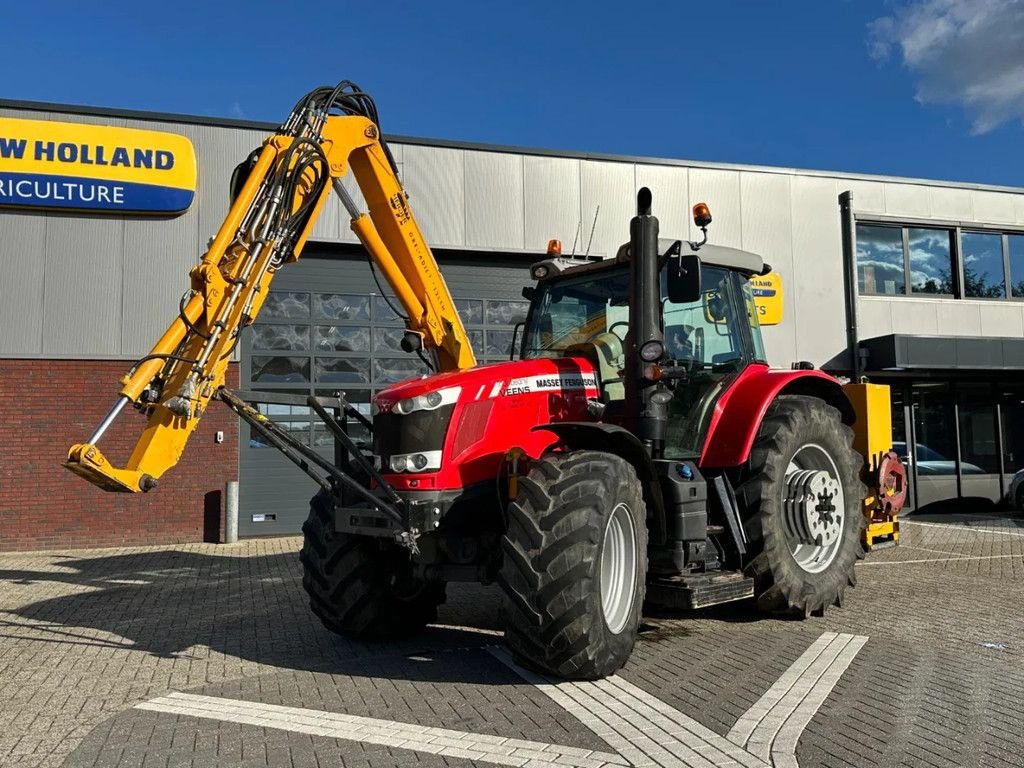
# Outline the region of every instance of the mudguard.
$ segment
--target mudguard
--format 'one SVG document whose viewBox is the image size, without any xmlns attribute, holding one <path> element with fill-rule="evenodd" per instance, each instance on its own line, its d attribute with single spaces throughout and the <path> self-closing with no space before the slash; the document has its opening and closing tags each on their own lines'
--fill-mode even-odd
<svg viewBox="0 0 1024 768">
<path fill-rule="evenodd" d="M 726 469 L 744 464 L 747 460 L 768 407 L 779 395 L 802 395 L 818 397 L 840 410 L 844 424 L 851 425 L 854 420 L 854 411 L 838 380 L 823 372 L 815 370 L 773 370 L 760 363 L 746 366 L 716 403 L 702 451 L 699 464 L 702 469 Z"/>
</svg>

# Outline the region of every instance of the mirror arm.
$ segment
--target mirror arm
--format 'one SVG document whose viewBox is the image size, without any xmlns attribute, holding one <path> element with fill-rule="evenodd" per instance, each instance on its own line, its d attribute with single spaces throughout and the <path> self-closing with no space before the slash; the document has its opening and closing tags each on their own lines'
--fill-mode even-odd
<svg viewBox="0 0 1024 768">
<path fill-rule="evenodd" d="M 694 251 L 698 251 L 703 245 L 707 243 L 708 236 L 707 231 L 707 227 L 705 226 L 700 228 L 703 235 L 703 239 L 699 242 L 693 241 L 687 241 L 690 247 Z M 680 256 L 681 259 L 681 253 Z"/>
</svg>

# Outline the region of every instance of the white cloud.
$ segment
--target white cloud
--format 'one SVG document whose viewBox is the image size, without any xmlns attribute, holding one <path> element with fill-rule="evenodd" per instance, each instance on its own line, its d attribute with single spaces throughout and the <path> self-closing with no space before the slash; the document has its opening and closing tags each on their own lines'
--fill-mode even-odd
<svg viewBox="0 0 1024 768">
<path fill-rule="evenodd" d="M 884 60 L 890 57 L 894 49 L 899 49 L 903 63 L 917 78 L 917 99 L 922 103 L 960 105 L 971 115 L 973 134 L 983 134 L 1014 118 L 1024 121 L 1024 0 L 917 0 L 899 8 L 891 15 L 877 19 L 869 25 L 871 53 L 876 59 Z"/>
</svg>

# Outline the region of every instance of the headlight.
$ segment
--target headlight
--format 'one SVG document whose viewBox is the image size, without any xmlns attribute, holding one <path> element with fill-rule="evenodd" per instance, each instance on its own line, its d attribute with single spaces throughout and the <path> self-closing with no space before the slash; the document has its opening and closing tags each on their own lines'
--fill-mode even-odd
<svg viewBox="0 0 1024 768">
<path fill-rule="evenodd" d="M 389 457 L 389 467 L 392 473 L 435 471 L 440 469 L 442 450 L 396 455 Z"/>
<path fill-rule="evenodd" d="M 461 387 L 456 386 L 430 392 L 425 394 L 399 400 L 396 404 L 394 410 L 401 415 L 407 415 L 414 412 L 425 410 L 433 410 L 443 405 L 452 404 L 456 402 L 461 391 Z"/>
<path fill-rule="evenodd" d="M 646 362 L 654 362 L 660 359 L 664 352 L 664 347 L 661 341 L 656 340 L 652 340 L 645 343 L 640 347 L 639 354 L 642 360 Z"/>
</svg>

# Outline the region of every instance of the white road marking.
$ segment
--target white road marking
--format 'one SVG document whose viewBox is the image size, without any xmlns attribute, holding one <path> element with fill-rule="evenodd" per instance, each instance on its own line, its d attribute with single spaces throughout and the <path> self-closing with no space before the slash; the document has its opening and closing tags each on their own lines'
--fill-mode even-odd
<svg viewBox="0 0 1024 768">
<path fill-rule="evenodd" d="M 695 768 L 767 768 L 767 762 L 757 758 L 701 724 L 618 676 L 595 682 L 560 681 L 528 671 L 516 664 L 503 648 L 487 648 L 493 655 L 579 720 L 635 766 L 691 766 Z"/>
<path fill-rule="evenodd" d="M 136 705 L 136 709 L 147 710 L 348 740 L 509 766 L 575 766 L 581 768 L 621 767 L 629 765 L 621 756 L 608 753 L 546 743 L 445 729 L 338 713 L 183 693 L 173 693 Z"/>
<path fill-rule="evenodd" d="M 136 705 L 137 709 L 278 729 L 496 764 L 529 768 L 611 768 L 659 766 L 666 768 L 798 768 L 795 749 L 802 734 L 865 643 L 868 637 L 828 632 L 822 635 L 737 722 L 724 737 L 617 675 L 593 682 L 561 681 L 525 670 L 502 648 L 492 647 L 485 649 L 587 727 L 615 750 L 617 754 L 533 741 L 445 729 L 338 713 L 176 692 Z"/>
<path fill-rule="evenodd" d="M 999 530 L 988 528 L 981 528 L 972 526 L 955 524 L 934 523 L 910 520 L 900 520 L 901 526 L 912 525 L 945 529 L 951 529 L 981 533 L 985 533 L 1016 537 L 1024 537 L 1024 532 Z"/>
<path fill-rule="evenodd" d="M 735 744 L 743 747 L 762 760 L 769 761 L 777 768 L 796 768 L 796 745 L 804 730 L 865 643 L 868 637 L 827 632 L 820 637 L 736 723 L 727 738 Z"/>
</svg>

